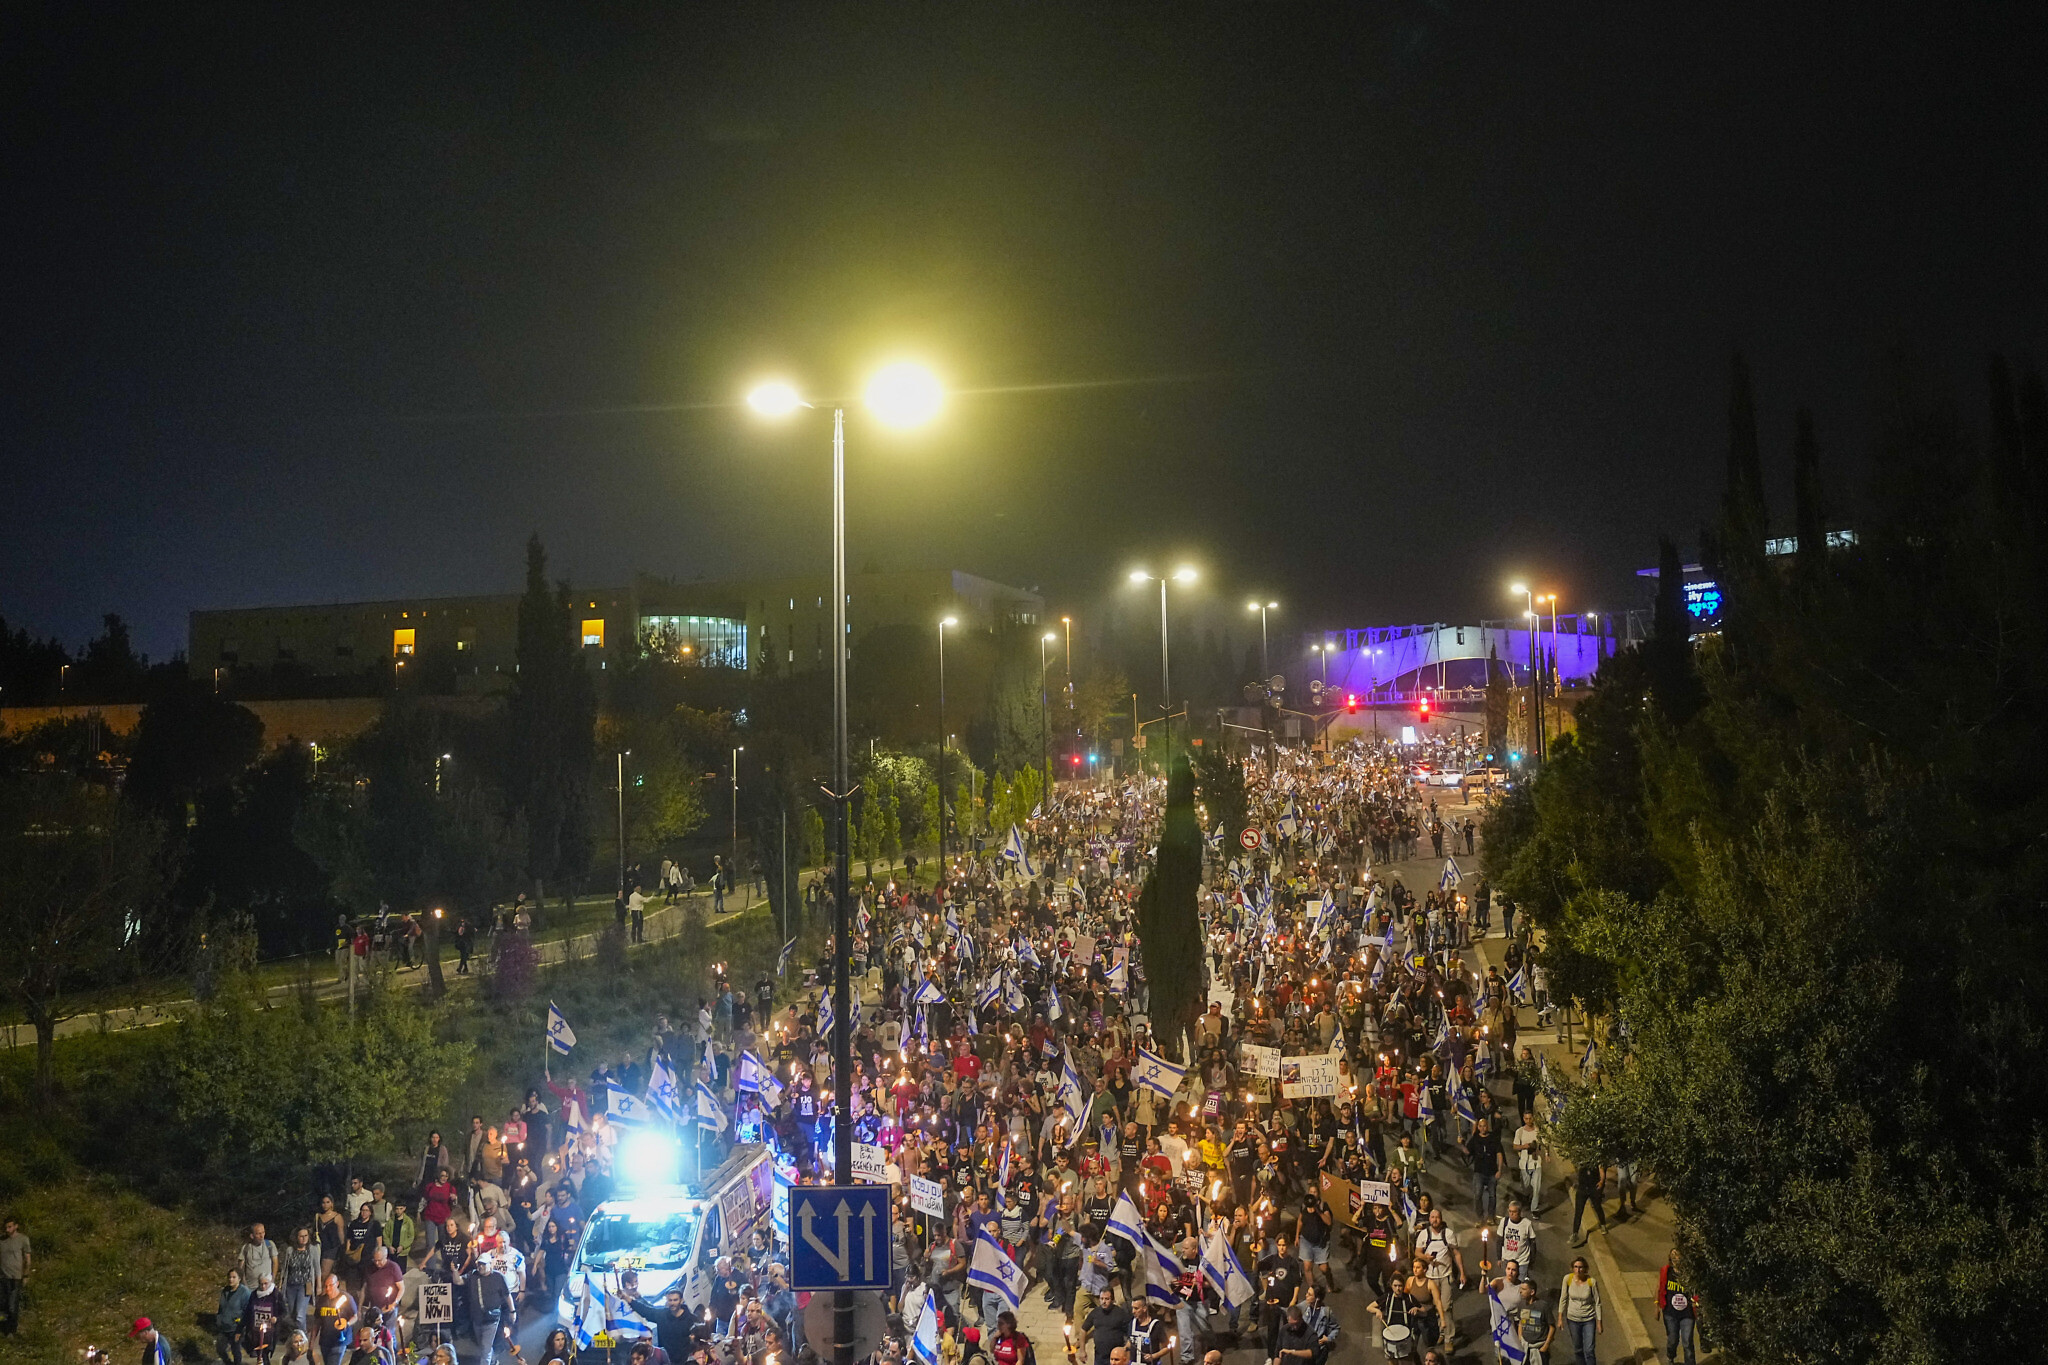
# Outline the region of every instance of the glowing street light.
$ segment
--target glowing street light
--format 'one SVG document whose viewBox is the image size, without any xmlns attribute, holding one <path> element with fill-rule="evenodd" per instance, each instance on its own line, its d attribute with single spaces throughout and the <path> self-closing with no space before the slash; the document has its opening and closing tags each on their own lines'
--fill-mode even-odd
<svg viewBox="0 0 2048 1365">
<path fill-rule="evenodd" d="M 844 477 L 844 404 L 833 406 L 832 471 L 832 657 L 834 866 L 833 1005 L 836 1020 L 850 1020 L 850 879 L 847 690 L 847 603 Z M 916 425 L 936 415 L 943 403 L 943 388 L 930 372 L 906 362 L 895 362 L 875 374 L 865 390 L 866 403 L 878 420 L 897 427 Z M 833 1031 L 834 1168 L 842 1174 L 852 1169 L 853 1114 L 851 1100 L 854 1087 L 850 1029 L 843 1024 Z M 748 407 L 763 418 L 784 419 L 812 406 L 790 382 L 775 379 L 758 385 L 747 396 Z M 834 1341 L 850 1344 L 854 1340 L 853 1299 L 848 1290 L 834 1293 Z M 837 1350 L 838 1365 L 851 1365 L 850 1350 Z"/>
<path fill-rule="evenodd" d="M 1133 570 L 1129 576 L 1131 582 L 1135 584 L 1157 580 L 1160 588 L 1161 628 L 1161 672 L 1162 702 L 1169 748 L 1171 737 L 1171 701 L 1166 587 L 1169 579 L 1185 585 L 1196 581 L 1198 574 L 1191 566 L 1182 566 L 1169 575 L 1155 577 L 1143 568 Z"/>
<path fill-rule="evenodd" d="M 1247 610 L 1259 612 L 1261 619 L 1261 677 L 1270 675 L 1268 656 L 1267 625 L 1267 613 L 1278 608 L 1279 604 L 1275 601 L 1262 602 L 1254 601 L 1247 604 Z"/>
</svg>

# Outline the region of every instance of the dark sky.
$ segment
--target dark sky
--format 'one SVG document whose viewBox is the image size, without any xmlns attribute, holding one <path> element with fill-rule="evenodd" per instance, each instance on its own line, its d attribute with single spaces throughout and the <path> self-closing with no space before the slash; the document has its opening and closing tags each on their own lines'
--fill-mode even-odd
<svg viewBox="0 0 2048 1365">
<path fill-rule="evenodd" d="M 608 408 L 729 403 L 753 377 L 778 370 L 823 395 L 854 391 L 877 360 L 917 354 L 961 388 L 1160 381 L 957 397 L 938 426 L 909 438 L 850 420 L 853 560 L 952 565 L 1031 585 L 1085 609 L 1141 558 L 1183 553 L 1203 566 L 1219 607 L 1272 592 L 1298 627 L 1500 615 L 1509 577 L 1532 574 L 1574 606 L 1629 605 L 1660 529 L 1690 540 L 1717 494 L 1729 349 L 1751 356 L 1770 455 L 1783 463 L 1795 404 L 1814 405 L 1833 482 L 1847 497 L 1883 353 L 1903 344 L 1951 373 L 1974 415 L 1989 351 L 2040 354 L 2044 311 L 2043 42 L 2034 7 L 1390 4 L 513 7 L 11 5 L 6 17 L 5 373 L 0 385 L 0 616 L 78 642 L 117 609 L 154 654 L 181 648 L 191 607 L 513 589 L 531 529 L 578 581 L 617 581 L 636 567 L 686 578 L 823 566 L 825 425 L 766 432 L 733 407 Z"/>
</svg>

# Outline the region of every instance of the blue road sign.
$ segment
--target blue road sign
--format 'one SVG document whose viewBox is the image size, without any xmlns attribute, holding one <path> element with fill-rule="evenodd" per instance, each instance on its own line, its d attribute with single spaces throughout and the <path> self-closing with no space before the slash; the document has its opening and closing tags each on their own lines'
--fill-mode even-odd
<svg viewBox="0 0 2048 1365">
<path fill-rule="evenodd" d="M 884 1185 L 856 1185 L 848 1186 L 798 1186 L 790 1191 L 791 1288 L 800 1292 L 844 1289 L 887 1290 L 891 1285 L 892 1213 L 890 1199 L 892 1187 Z"/>
</svg>

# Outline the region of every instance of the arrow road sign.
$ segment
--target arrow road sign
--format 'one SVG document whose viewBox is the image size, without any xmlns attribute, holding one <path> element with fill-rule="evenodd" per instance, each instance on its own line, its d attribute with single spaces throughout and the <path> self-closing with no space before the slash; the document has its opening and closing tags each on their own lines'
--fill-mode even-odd
<svg viewBox="0 0 2048 1365">
<path fill-rule="evenodd" d="M 844 1289 L 890 1289 L 892 1220 L 890 1198 L 892 1187 L 881 1185 L 846 1186 L 801 1186 L 791 1190 L 789 1218 L 793 1235 L 791 1247 L 791 1287 L 799 1292 Z"/>
</svg>

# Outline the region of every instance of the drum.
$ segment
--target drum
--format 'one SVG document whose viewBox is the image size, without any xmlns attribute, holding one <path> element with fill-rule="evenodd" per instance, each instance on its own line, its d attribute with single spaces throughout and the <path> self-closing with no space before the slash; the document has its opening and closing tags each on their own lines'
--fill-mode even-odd
<svg viewBox="0 0 2048 1365">
<path fill-rule="evenodd" d="M 1383 1326 L 1381 1333 L 1383 1350 L 1388 1360 L 1406 1360 L 1412 1358 L 1414 1345 L 1411 1329 L 1403 1324 L 1390 1323 Z"/>
</svg>

